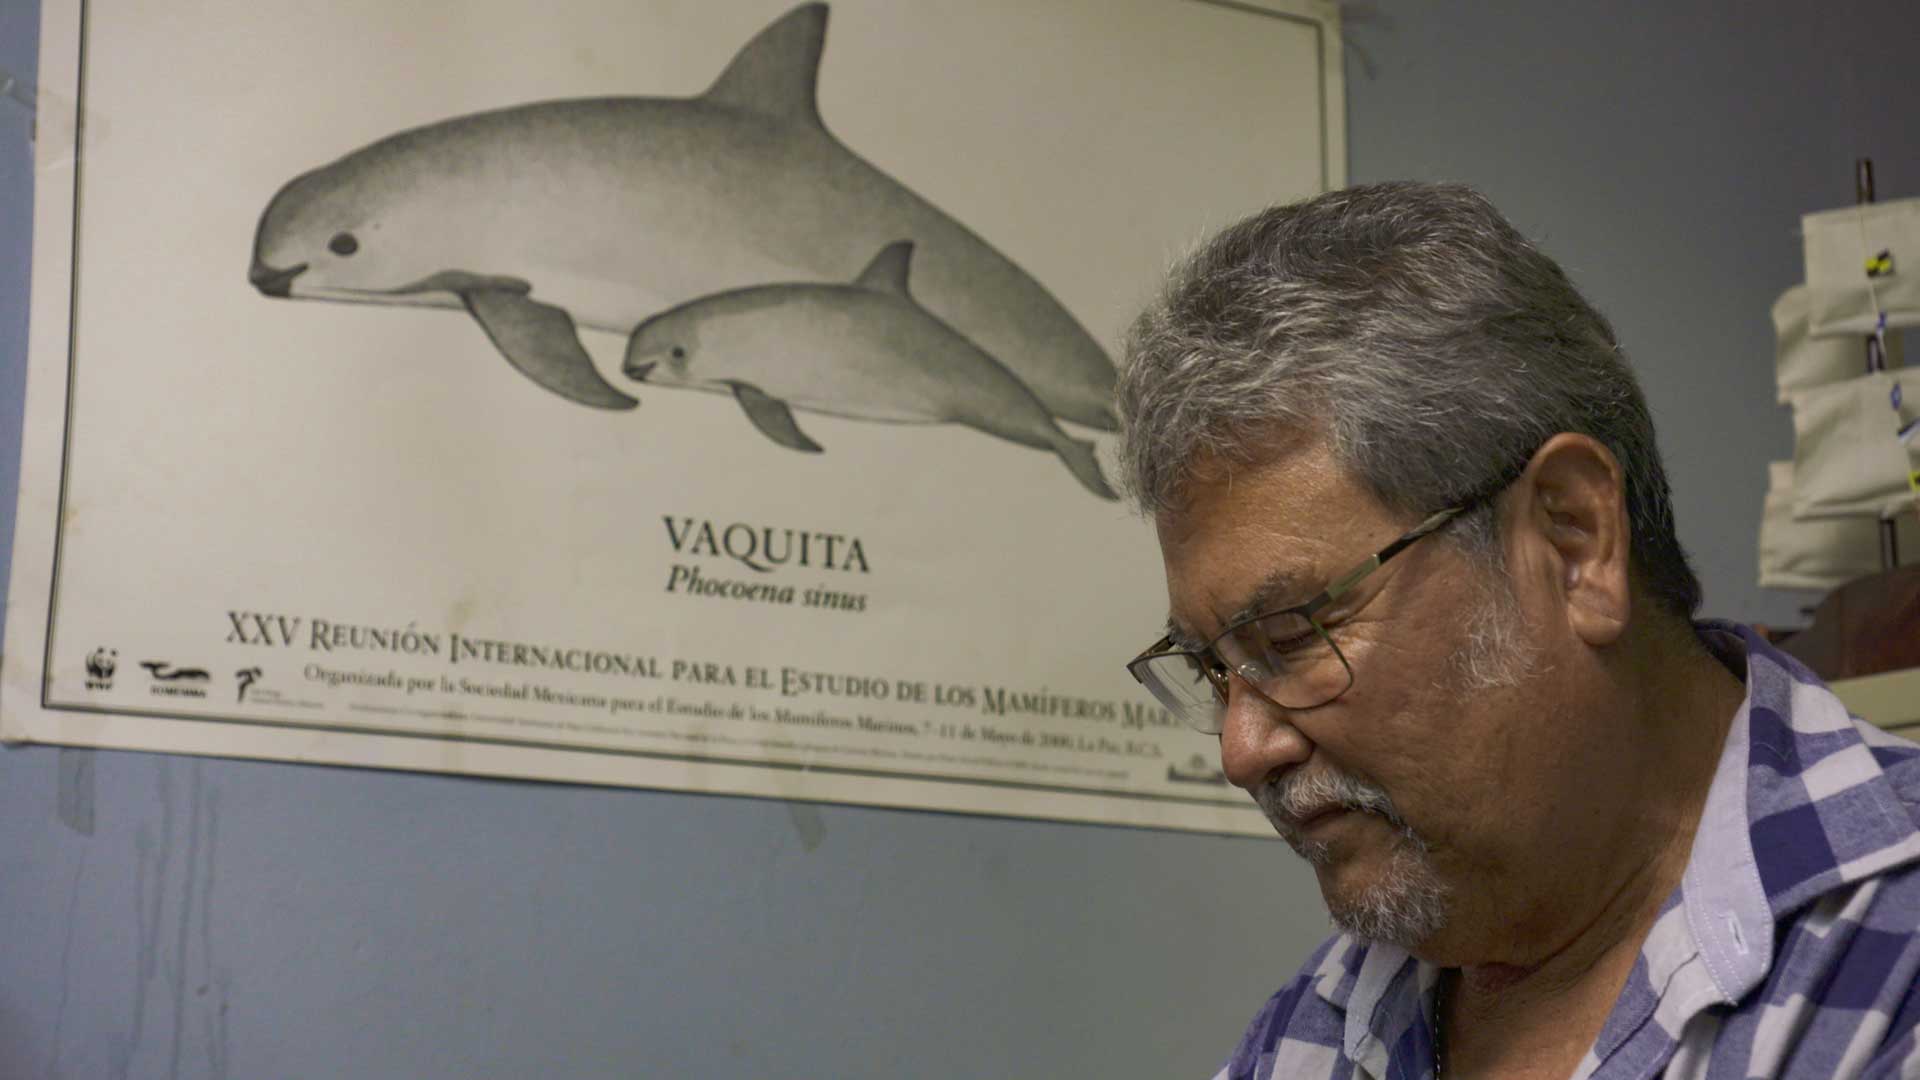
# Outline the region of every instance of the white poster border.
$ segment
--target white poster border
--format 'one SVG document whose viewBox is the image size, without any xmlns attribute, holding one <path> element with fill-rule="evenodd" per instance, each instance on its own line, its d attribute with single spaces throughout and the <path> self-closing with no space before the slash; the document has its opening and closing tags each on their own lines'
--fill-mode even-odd
<svg viewBox="0 0 1920 1080">
<path fill-rule="evenodd" d="M 80 346 L 76 311 L 85 207 L 78 200 L 88 145 L 113 127 L 113 116 L 89 114 L 85 99 L 89 0 L 48 0 L 42 14 L 41 104 L 37 135 L 34 261 L 36 286 L 30 300 L 29 405 L 23 424 L 23 465 L 0 731 L 7 741 L 195 754 L 613 785 L 1263 836 L 1271 830 L 1235 791 L 1207 798 L 971 777 L 949 777 L 802 764 L 732 761 L 701 755 L 605 750 L 418 732 L 377 733 L 351 726 L 110 707 L 54 699 L 53 674 L 62 532 L 76 513 L 66 498 L 76 401 L 73 359 Z M 1338 6 L 1328 0 L 1183 0 L 1286 17 L 1313 25 L 1321 57 L 1321 166 L 1325 187 L 1345 184 L 1344 96 Z M 58 409 L 34 404 L 57 397 Z"/>
</svg>

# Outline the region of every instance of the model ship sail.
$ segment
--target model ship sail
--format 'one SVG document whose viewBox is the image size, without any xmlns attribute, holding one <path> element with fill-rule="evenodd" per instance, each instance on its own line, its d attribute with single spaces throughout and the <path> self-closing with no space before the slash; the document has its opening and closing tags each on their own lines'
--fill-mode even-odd
<svg viewBox="0 0 1920 1080">
<path fill-rule="evenodd" d="M 1769 484 L 1763 507 L 1759 555 L 1760 570 L 1759 583 L 1762 587 L 1827 591 L 1883 569 L 1879 522 L 1861 517 L 1795 517 L 1793 506 L 1793 462 L 1769 463 Z M 1920 520 L 1908 515 L 1896 518 L 1899 548 L 1905 562 L 1920 562 Z"/>
<path fill-rule="evenodd" d="M 1811 297 L 1808 286 L 1796 283 L 1784 291 L 1772 307 L 1772 321 L 1776 336 L 1776 371 L 1777 401 L 1786 406 L 1794 393 L 1860 376 L 1866 373 L 1864 339 L 1868 332 L 1820 336 L 1812 333 L 1809 312 Z M 1893 368 L 1903 366 L 1903 336 L 1897 331 L 1886 334 L 1888 352 L 1886 367 Z"/>
<path fill-rule="evenodd" d="M 1794 507 L 1797 517 L 1867 517 L 1890 521 L 1913 507 L 1915 492 L 1908 478 L 1920 462 L 1912 462 L 1901 433 L 1920 418 L 1920 370 L 1902 368 L 1869 374 L 1799 392 L 1792 397 L 1795 430 Z"/>
<path fill-rule="evenodd" d="M 1794 408 L 1794 462 L 1772 464 L 1760 540 L 1760 582 L 1763 586 L 1828 589 L 1885 568 L 1882 522 L 1895 522 L 1900 563 L 1920 562 L 1920 366 L 1906 366 L 1901 327 L 1920 326 L 1920 198 L 1819 212 L 1803 218 L 1807 282 L 1788 289 L 1774 305 L 1777 397 Z M 1869 356 L 1878 353 L 1880 370 L 1869 368 Z"/>
<path fill-rule="evenodd" d="M 1920 197 L 1881 203 L 1868 203 L 1804 215 L 1803 234 L 1809 304 L 1809 332 L 1815 336 L 1874 334 L 1884 316 L 1887 329 L 1920 325 Z"/>
</svg>

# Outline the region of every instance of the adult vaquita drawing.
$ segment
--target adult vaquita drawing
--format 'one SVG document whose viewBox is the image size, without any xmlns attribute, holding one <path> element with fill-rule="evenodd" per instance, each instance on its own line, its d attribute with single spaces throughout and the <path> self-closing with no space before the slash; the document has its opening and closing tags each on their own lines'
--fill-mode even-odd
<svg viewBox="0 0 1920 1080">
<path fill-rule="evenodd" d="M 793 8 L 744 45 L 706 91 L 693 97 L 635 96 L 544 101 L 461 116 L 392 134 L 290 180 L 270 199 L 257 224 L 248 279 L 266 297 L 465 310 L 510 364 L 540 386 L 584 407 L 632 411 L 643 384 L 732 392 L 761 432 L 788 449 L 820 450 L 792 418 L 792 409 L 888 423 L 956 423 L 1058 455 L 1086 491 L 1112 499 L 1090 443 L 1070 436 L 1059 424 L 1114 431 L 1112 360 L 1077 319 L 1039 282 L 978 234 L 848 148 L 824 125 L 815 94 L 829 20 L 826 3 Z M 660 364 L 634 358 L 645 337 L 667 326 L 726 339 L 721 352 L 681 341 L 692 362 Z M 599 373 L 581 338 L 583 331 L 632 338 L 621 383 Z"/>
</svg>

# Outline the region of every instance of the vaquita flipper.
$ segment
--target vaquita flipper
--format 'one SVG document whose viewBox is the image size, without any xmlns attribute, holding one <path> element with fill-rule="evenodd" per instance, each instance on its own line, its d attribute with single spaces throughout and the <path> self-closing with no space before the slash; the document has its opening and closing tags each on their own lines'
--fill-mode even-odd
<svg viewBox="0 0 1920 1080">
<path fill-rule="evenodd" d="M 800 430 L 788 405 L 784 402 L 768 395 L 755 386 L 741 382 L 731 382 L 730 386 L 747 416 L 762 433 L 780 445 L 803 452 L 820 452 L 823 448 Z"/>
<path fill-rule="evenodd" d="M 577 335 L 574 321 L 564 309 L 536 301 L 521 291 L 499 288 L 471 288 L 459 290 L 460 299 L 511 364 L 538 384 L 574 402 L 591 407 L 622 410 L 637 407 L 638 401 L 614 388 L 600 377 Z"/>
</svg>

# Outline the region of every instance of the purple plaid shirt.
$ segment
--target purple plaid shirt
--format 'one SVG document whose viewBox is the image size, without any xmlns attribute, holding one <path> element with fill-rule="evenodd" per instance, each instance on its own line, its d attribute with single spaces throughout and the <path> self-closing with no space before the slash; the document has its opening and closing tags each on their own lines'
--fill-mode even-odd
<svg viewBox="0 0 1920 1080">
<path fill-rule="evenodd" d="M 1573 1075 L 1577 1079 L 1769 1077 L 1920 1080 L 1920 747 L 1858 720 L 1808 671 L 1742 627 L 1710 622 L 1697 626 L 1704 640 L 1724 656 L 1746 655 L 1746 698 L 1731 725 L 1682 883 L 1668 898 L 1602 1031 Z M 1298 1078 L 1423 1080 L 1435 1070 L 1430 1021 L 1437 970 L 1393 947 L 1339 935 L 1320 947 L 1295 979 L 1266 1002 L 1217 1080 L 1294 1080 Z"/>
</svg>

